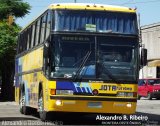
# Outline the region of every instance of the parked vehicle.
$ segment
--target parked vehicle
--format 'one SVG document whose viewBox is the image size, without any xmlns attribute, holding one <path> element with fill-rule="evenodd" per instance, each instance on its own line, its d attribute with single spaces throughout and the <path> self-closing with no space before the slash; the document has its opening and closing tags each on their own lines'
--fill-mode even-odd
<svg viewBox="0 0 160 126">
<path fill-rule="evenodd" d="M 153 79 L 140 79 L 138 83 L 138 99 L 142 98 L 140 97 L 145 97 L 150 100 L 153 98 L 155 98 L 160 99 L 160 78 L 157 78 Z"/>
</svg>

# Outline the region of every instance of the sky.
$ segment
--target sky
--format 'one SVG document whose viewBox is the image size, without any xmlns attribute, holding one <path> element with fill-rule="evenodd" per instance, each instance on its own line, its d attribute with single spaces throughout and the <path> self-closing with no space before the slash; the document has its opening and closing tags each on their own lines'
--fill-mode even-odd
<svg viewBox="0 0 160 126">
<path fill-rule="evenodd" d="M 72 3 L 75 1 L 78 3 L 91 3 L 100 4 L 115 5 L 129 7 L 133 8 L 137 8 L 137 14 L 140 14 L 140 24 L 141 26 L 148 25 L 155 23 L 159 23 L 160 21 L 160 0 L 23 0 L 24 2 L 28 2 L 31 6 L 32 7 L 29 14 L 28 13 L 25 17 L 16 19 L 16 22 L 22 27 L 24 27 L 29 23 L 35 18 L 43 12 L 50 4 L 55 3 Z"/>
</svg>

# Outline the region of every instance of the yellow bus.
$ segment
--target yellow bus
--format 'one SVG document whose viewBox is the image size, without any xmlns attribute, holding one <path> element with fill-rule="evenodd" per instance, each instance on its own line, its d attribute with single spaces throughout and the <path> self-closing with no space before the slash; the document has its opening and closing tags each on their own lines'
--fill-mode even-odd
<svg viewBox="0 0 160 126">
<path fill-rule="evenodd" d="M 71 112 L 94 113 L 130 114 L 135 113 L 137 98 L 137 83 L 139 75 L 140 62 L 139 53 L 139 40 L 137 20 L 136 10 L 130 8 L 117 6 L 94 4 L 66 3 L 61 3 L 59 4 L 53 4 L 48 7 L 48 9 L 34 20 L 21 31 L 18 38 L 18 44 L 17 53 L 15 61 L 16 66 L 15 69 L 16 72 L 15 77 L 15 89 L 16 101 L 20 103 L 20 109 L 21 113 L 26 114 L 30 113 L 30 108 L 35 108 L 39 113 L 41 120 L 47 120 L 49 112 Z"/>
</svg>

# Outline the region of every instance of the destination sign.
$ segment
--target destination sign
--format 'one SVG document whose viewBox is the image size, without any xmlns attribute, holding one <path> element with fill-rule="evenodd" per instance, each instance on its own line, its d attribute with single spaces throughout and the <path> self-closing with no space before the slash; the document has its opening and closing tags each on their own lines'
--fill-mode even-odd
<svg viewBox="0 0 160 126">
<path fill-rule="evenodd" d="M 61 39 L 63 41 L 86 41 L 86 42 L 90 41 L 90 38 L 85 36 L 62 36 Z"/>
</svg>

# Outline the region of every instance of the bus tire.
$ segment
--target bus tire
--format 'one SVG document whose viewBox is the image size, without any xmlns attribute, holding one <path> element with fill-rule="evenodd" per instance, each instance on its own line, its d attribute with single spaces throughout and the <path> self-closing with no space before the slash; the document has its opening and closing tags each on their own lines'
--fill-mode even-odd
<svg viewBox="0 0 160 126">
<path fill-rule="evenodd" d="M 150 92 L 147 93 L 147 98 L 148 100 L 152 100 L 152 96 Z"/>
<path fill-rule="evenodd" d="M 20 113 L 23 114 L 24 114 L 22 110 L 23 110 L 23 102 L 24 100 L 21 95 L 20 97 L 19 103 L 20 107 Z"/>
<path fill-rule="evenodd" d="M 39 91 L 38 105 L 39 116 L 42 122 L 43 121 L 50 119 L 49 118 L 49 113 L 44 110 L 44 105 L 43 94 L 43 90 L 41 89 L 40 93 Z"/>
<path fill-rule="evenodd" d="M 24 98 L 26 98 L 25 94 L 25 90 L 23 89 L 21 90 L 20 101 L 20 113 L 25 115 L 29 115 L 30 114 L 30 110 L 29 107 L 26 106 L 26 99 Z"/>
</svg>

